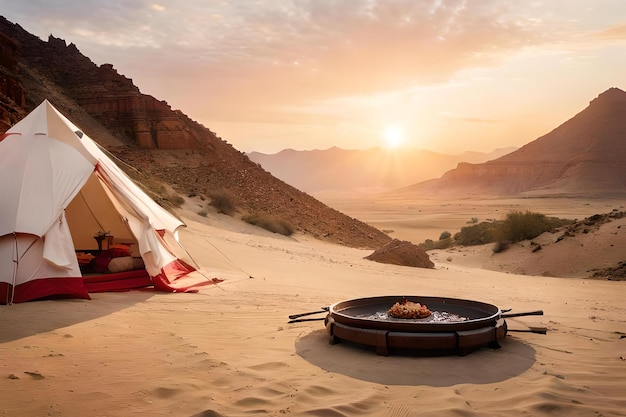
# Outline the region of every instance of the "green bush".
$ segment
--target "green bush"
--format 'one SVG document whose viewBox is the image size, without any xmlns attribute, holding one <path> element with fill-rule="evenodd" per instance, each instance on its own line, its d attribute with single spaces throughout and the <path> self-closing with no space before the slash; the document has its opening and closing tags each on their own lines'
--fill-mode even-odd
<svg viewBox="0 0 626 417">
<path fill-rule="evenodd" d="M 434 242 L 432 239 L 427 239 L 422 243 L 417 245 L 422 249 L 426 251 L 430 250 L 441 249 L 445 249 L 453 246 L 455 242 L 454 241 L 451 236 Z"/>
<path fill-rule="evenodd" d="M 418 244 L 419 247 L 426 251 L 430 250 L 435 249 L 435 242 L 431 239 L 427 239 L 422 243 Z"/>
<path fill-rule="evenodd" d="M 548 217 L 542 214 L 527 211 L 523 212 L 512 212 L 507 215 L 505 220 L 491 220 L 463 227 L 452 238 L 447 231 L 441 233 L 439 241 L 434 242 L 429 238 L 419 245 L 423 250 L 442 249 L 450 247 L 456 244 L 466 246 L 480 245 L 497 242 L 493 249 L 497 253 L 506 250 L 508 244 L 534 238 L 543 233 L 573 222 L 571 220 Z"/>
<path fill-rule="evenodd" d="M 455 242 L 451 236 L 448 237 L 443 239 L 441 239 L 434 244 L 434 249 L 444 249 L 449 248 L 453 246 Z"/>
<path fill-rule="evenodd" d="M 288 222 L 286 220 L 267 215 L 252 214 L 241 217 L 242 219 L 248 223 L 262 228 L 271 232 L 280 234 L 286 236 L 291 236 L 295 231 L 293 226 Z"/>
<path fill-rule="evenodd" d="M 485 222 L 468 226 L 462 227 L 460 232 L 456 233 L 454 237 L 457 244 L 466 246 L 479 245 L 494 242 L 496 239 L 497 227 L 497 223 Z"/>
<path fill-rule="evenodd" d="M 223 190 L 215 191 L 209 194 L 210 201 L 209 205 L 215 208 L 218 212 L 223 214 L 230 215 L 234 214 L 237 210 L 234 198 L 230 192 Z"/>
<path fill-rule="evenodd" d="M 518 242 L 524 240 L 532 239 L 543 233 L 564 225 L 570 223 L 570 220 L 548 217 L 543 214 L 529 211 L 523 212 L 515 211 L 507 214 L 506 219 L 499 225 L 496 238 L 501 241 Z"/>
<path fill-rule="evenodd" d="M 500 253 L 506 250 L 509 246 L 508 242 L 502 241 L 497 241 L 494 245 L 492 249 L 493 252 L 496 253 Z"/>
</svg>

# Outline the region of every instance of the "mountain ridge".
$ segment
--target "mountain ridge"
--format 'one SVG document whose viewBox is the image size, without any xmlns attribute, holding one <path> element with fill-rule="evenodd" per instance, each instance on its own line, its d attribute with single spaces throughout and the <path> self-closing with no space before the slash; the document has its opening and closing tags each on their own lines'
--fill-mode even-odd
<svg viewBox="0 0 626 417">
<path fill-rule="evenodd" d="M 479 164 L 461 163 L 454 169 L 445 173 L 440 177 L 395 190 L 395 194 L 408 195 L 425 192 L 438 195 L 478 195 L 532 197 L 555 196 L 576 196 L 605 197 L 626 195 L 626 177 L 622 174 L 626 169 L 626 92 L 616 87 L 611 87 L 592 100 L 587 107 L 551 131 L 515 151 L 496 159 Z"/>
<path fill-rule="evenodd" d="M 302 150 L 285 149 L 273 154 L 254 152 L 247 153 L 249 158 L 277 177 L 301 190 L 312 193 L 329 190 L 338 191 L 352 191 L 356 189 L 387 190 L 411 184 L 421 180 L 432 179 L 455 167 L 460 161 L 473 162 L 482 162 L 502 156 L 517 149 L 516 147 L 500 148 L 488 153 L 468 151 L 455 155 L 441 153 L 424 149 L 404 148 L 397 150 L 389 150 L 378 148 L 372 148 L 360 150 L 346 149 L 335 146 L 326 149 Z"/>
<path fill-rule="evenodd" d="M 198 204 L 198 212 L 207 209 L 212 193 L 227 191 L 241 214 L 252 214 L 279 218 L 290 223 L 296 231 L 326 241 L 359 248 L 377 248 L 391 240 L 389 236 L 375 228 L 329 207 L 307 194 L 276 178 L 209 129 L 192 120 L 179 110 L 173 110 L 166 102 L 141 93 L 132 80 L 118 73 L 111 64 L 97 65 L 81 53 L 75 45 L 50 35 L 46 42 L 26 31 L 20 26 L 0 16 L 0 127 L 3 133 L 45 99 L 49 100 L 53 105 L 118 160 L 123 161 L 122 167 L 139 172 L 142 179 L 155 180 L 171 186 L 182 198 Z M 152 196 L 160 203 L 166 203 L 164 192 Z"/>
</svg>

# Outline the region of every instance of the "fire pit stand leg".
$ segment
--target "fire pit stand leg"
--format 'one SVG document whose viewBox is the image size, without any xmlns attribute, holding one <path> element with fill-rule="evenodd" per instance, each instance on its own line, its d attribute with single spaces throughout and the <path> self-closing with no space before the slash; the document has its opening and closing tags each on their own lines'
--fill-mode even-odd
<svg viewBox="0 0 626 417">
<path fill-rule="evenodd" d="M 385 331 L 382 331 L 376 334 L 376 351 L 377 355 L 384 356 L 388 356 L 389 352 L 388 353 L 387 342 L 387 337 L 389 332 Z"/>
<path fill-rule="evenodd" d="M 327 316 L 325 320 L 325 324 L 329 337 L 329 344 L 334 345 L 340 342 L 340 339 L 335 336 L 334 331 L 335 321 L 332 317 L 328 316 Z"/>
</svg>

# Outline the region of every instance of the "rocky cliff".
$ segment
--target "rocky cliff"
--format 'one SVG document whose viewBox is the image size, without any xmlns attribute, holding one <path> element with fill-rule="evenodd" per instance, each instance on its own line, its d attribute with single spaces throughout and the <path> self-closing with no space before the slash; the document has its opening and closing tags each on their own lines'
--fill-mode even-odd
<svg viewBox="0 0 626 417">
<path fill-rule="evenodd" d="M 0 133 L 5 131 L 22 117 L 26 103 L 25 93 L 17 75 L 18 65 L 18 45 L 11 38 L 0 33 Z"/>
<path fill-rule="evenodd" d="M 27 32 L 20 26 L 0 17 L 0 126 L 3 132 L 45 99 L 49 101 L 90 136 L 121 161 L 122 166 L 130 165 L 141 173 L 141 177 L 159 180 L 169 184 L 182 196 L 207 201 L 212 193 L 226 191 L 233 196 L 240 214 L 265 214 L 278 217 L 291 223 L 297 231 L 328 241 L 356 247 L 376 248 L 392 239 L 386 234 L 356 219 L 346 216 L 276 178 L 207 128 L 189 118 L 181 110 L 173 110 L 166 102 L 141 93 L 132 80 L 120 74 L 109 64 L 98 66 L 80 52 L 75 45 L 51 35 L 46 42 Z"/>
<path fill-rule="evenodd" d="M 88 58 L 81 54 L 75 45 L 50 35 L 46 43 L 5 20 L 0 22 L 0 26 L 4 41 L 1 53 L 14 65 L 14 75 L 31 75 L 35 83 L 44 78 L 51 88 L 59 89 L 65 95 L 72 99 L 86 112 L 116 136 L 142 148 L 177 149 L 201 148 L 206 142 L 203 136 L 216 136 L 206 129 L 200 129 L 181 112 L 173 111 L 167 103 L 148 95 L 142 94 L 132 80 L 119 74 L 111 64 L 96 65 Z M 29 89 L 28 107 L 32 107 L 47 98 L 47 92 L 36 88 Z M 29 80 L 21 80 L 23 84 Z"/>
</svg>

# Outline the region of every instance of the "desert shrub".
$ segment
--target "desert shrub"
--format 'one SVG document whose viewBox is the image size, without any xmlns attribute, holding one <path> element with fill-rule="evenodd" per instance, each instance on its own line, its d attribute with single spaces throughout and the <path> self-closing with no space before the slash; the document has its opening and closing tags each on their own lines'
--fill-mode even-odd
<svg viewBox="0 0 626 417">
<path fill-rule="evenodd" d="M 432 239 L 427 239 L 422 243 L 418 244 L 419 247 L 425 251 L 439 249 L 446 249 L 451 247 L 454 245 L 454 241 L 451 236 L 446 237 L 437 241 L 433 241 Z"/>
<path fill-rule="evenodd" d="M 184 198 L 177 194 L 168 194 L 163 197 L 163 199 L 167 201 L 172 206 L 177 207 L 181 207 L 184 203 L 185 202 Z"/>
<path fill-rule="evenodd" d="M 199 215 L 202 217 L 207 217 L 208 213 L 206 210 L 202 210 L 198 212 L 198 216 Z"/>
<path fill-rule="evenodd" d="M 267 215 L 252 214 L 241 217 L 242 219 L 248 223 L 262 228 L 266 230 L 286 236 L 291 236 L 295 231 L 293 226 L 288 222 L 286 220 Z"/>
<path fill-rule="evenodd" d="M 430 250 L 435 249 L 435 242 L 431 239 L 426 239 L 424 242 L 419 244 L 418 246 L 421 248 L 426 251 Z"/>
<path fill-rule="evenodd" d="M 213 207 L 220 213 L 228 215 L 232 215 L 237 211 L 234 197 L 232 195 L 229 191 L 221 190 L 219 191 L 215 191 L 209 194 L 210 201 L 209 205 Z"/>
<path fill-rule="evenodd" d="M 450 236 L 446 237 L 448 238 L 441 239 L 434 243 L 434 249 L 444 249 L 452 247 L 454 244 L 454 239 Z"/>
<path fill-rule="evenodd" d="M 428 239 L 418 246 L 425 250 L 445 249 L 455 245 L 470 246 L 494 243 L 493 252 L 498 253 L 507 249 L 509 244 L 533 238 L 547 231 L 551 231 L 559 227 L 569 224 L 573 221 L 554 217 L 548 217 L 542 214 L 528 211 L 524 212 L 512 212 L 507 215 L 505 220 L 498 221 L 491 219 L 484 222 L 463 227 L 453 237 L 446 231 L 442 232 L 438 241 Z"/>
<path fill-rule="evenodd" d="M 496 253 L 500 253 L 504 251 L 509 248 L 509 243 L 504 241 L 497 241 L 494 245 L 492 249 L 493 252 Z"/>
<path fill-rule="evenodd" d="M 478 223 L 478 219 L 477 217 L 473 217 L 466 223 L 470 224 L 474 224 Z"/>
<path fill-rule="evenodd" d="M 496 238 L 497 223 L 485 222 L 481 222 L 481 223 L 463 227 L 461 229 L 454 237 L 457 244 L 466 246 L 479 245 L 494 242 Z"/>
<path fill-rule="evenodd" d="M 497 235 L 498 240 L 513 242 L 518 242 L 524 240 L 532 239 L 543 233 L 564 225 L 570 223 L 570 220 L 548 217 L 543 214 L 529 211 L 523 212 L 515 211 L 507 214 L 506 219 L 499 224 Z"/>
</svg>

